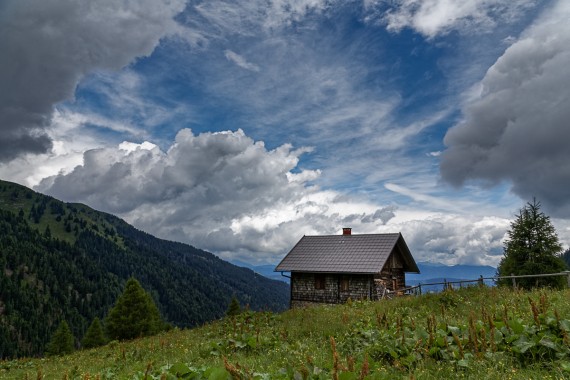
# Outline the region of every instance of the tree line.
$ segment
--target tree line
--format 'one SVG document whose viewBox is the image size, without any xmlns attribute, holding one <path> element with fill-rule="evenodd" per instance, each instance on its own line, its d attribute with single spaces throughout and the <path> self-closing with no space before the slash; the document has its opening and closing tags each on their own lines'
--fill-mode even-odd
<svg viewBox="0 0 570 380">
<path fill-rule="evenodd" d="M 98 317 L 94 318 L 81 340 L 81 347 L 87 349 L 104 345 L 110 340 L 126 340 L 153 335 L 170 327 L 162 318 L 159 311 L 150 294 L 146 292 L 135 278 L 130 278 L 127 282 L 124 291 L 106 317 L 103 325 Z M 46 355 L 62 355 L 72 353 L 76 348 L 76 340 L 67 322 L 63 319 L 55 331 L 46 347 Z"/>
<path fill-rule="evenodd" d="M 95 211 L 83 205 L 63 203 L 53 198 L 41 195 L 21 186 L 0 181 L 0 358 L 42 355 L 51 336 L 61 321 L 65 320 L 74 336 L 82 337 L 96 317 L 103 321 L 130 277 L 135 277 L 147 290 L 164 319 L 170 324 L 180 327 L 192 327 L 224 316 L 232 294 L 253 310 L 285 310 L 288 304 L 288 284 L 268 279 L 245 268 L 240 268 L 222 260 L 212 254 L 185 244 L 162 240 L 138 230 L 112 215 Z"/>
</svg>

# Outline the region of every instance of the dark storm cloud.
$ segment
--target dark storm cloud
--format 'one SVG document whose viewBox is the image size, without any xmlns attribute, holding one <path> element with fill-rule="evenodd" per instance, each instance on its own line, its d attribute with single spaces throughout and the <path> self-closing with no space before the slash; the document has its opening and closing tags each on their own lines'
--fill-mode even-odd
<svg viewBox="0 0 570 380">
<path fill-rule="evenodd" d="M 118 2 L 110 0 L 85 2 L 68 0 L 8 0 L 0 4 L 0 161 L 7 161 L 23 153 L 42 153 L 51 149 L 51 141 L 46 132 L 51 120 L 54 104 L 73 97 L 75 87 L 83 75 L 97 69 L 118 69 L 129 63 L 134 57 L 149 54 L 162 36 L 175 30 L 176 24 L 171 18 L 183 9 L 184 1 L 159 1 L 146 0 L 134 2 Z"/>
<path fill-rule="evenodd" d="M 43 153 L 50 149 L 52 145 L 51 139 L 47 135 L 37 128 L 29 128 L 31 129 L 21 128 L 25 130 L 16 131 L 4 130 L 0 136 L 0 161 L 7 161 L 17 156 L 22 152 L 37 153 Z M 0 115 L 0 121 L 2 118 Z"/>
<path fill-rule="evenodd" d="M 511 46 L 488 71 L 481 84 L 481 94 L 464 107 L 464 120 L 449 131 L 444 139 L 448 149 L 442 154 L 441 171 L 443 178 L 458 187 L 469 180 L 479 180 L 493 185 L 505 180 L 512 182 L 512 190 L 523 199 L 529 199 L 534 196 L 541 200 L 549 212 L 557 216 L 570 217 L 570 200 L 567 189 L 570 185 L 570 126 L 570 71 L 568 67 L 570 60 L 570 25 L 567 21 L 570 16 L 570 3 L 561 1 L 552 11 L 544 15 Z"/>
</svg>

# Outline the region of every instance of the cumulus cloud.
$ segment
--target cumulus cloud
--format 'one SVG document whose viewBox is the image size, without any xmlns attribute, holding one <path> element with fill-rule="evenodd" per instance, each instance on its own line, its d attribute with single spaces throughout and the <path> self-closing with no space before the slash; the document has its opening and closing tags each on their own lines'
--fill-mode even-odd
<svg viewBox="0 0 570 380">
<path fill-rule="evenodd" d="M 461 1 L 447 0 L 394 0 L 388 8 L 386 1 L 369 1 L 365 3 L 369 11 L 379 7 L 382 11 L 380 17 L 390 31 L 399 31 L 404 28 L 411 28 L 429 38 L 455 30 L 462 32 L 468 32 L 475 31 L 479 33 L 489 31 L 499 23 L 510 22 L 518 18 L 527 10 L 535 5 L 536 0 L 515 0 L 511 1 L 495 0 L 465 0 Z M 374 12 L 367 18 L 374 19 Z"/>
<path fill-rule="evenodd" d="M 503 245 L 507 229 L 509 228 L 509 220 L 504 218 L 492 217 L 469 216 L 450 213 L 418 213 L 414 211 L 405 210 L 397 217 L 388 225 L 383 227 L 379 231 L 386 232 L 394 230 L 401 231 L 416 261 L 422 261 L 443 263 L 449 265 L 460 264 L 483 265 L 497 266 L 503 255 Z"/>
<path fill-rule="evenodd" d="M 52 176 L 43 180 L 37 189 L 64 200 L 84 202 L 95 208 L 121 215 L 138 227 L 162 237 L 186 242 L 222 254 L 249 255 L 249 259 L 275 260 L 275 254 L 281 254 L 305 233 L 334 233 L 345 224 L 362 225 L 369 229 L 387 223 L 393 216 L 394 207 L 381 208 L 369 203 L 343 199 L 337 192 L 320 190 L 310 183 L 320 175 L 318 171 L 297 169 L 299 158 L 308 149 L 294 149 L 288 144 L 268 151 L 262 142 L 255 142 L 242 131 L 194 134 L 189 130 L 181 130 L 170 148 L 165 153 L 152 143 L 137 144 L 124 142 L 117 148 L 96 149 L 85 152 L 82 164 L 69 173 Z"/>
<path fill-rule="evenodd" d="M 46 132 L 51 120 L 54 104 L 72 97 L 76 85 L 83 75 L 94 70 L 118 69 L 131 62 L 133 58 L 151 53 L 161 37 L 178 29 L 173 17 L 184 9 L 185 0 L 118 2 L 110 0 L 91 2 L 80 2 L 69 0 L 48 0 L 39 2 L 30 0 L 9 0 L 3 2 L 0 14 L 0 89 L 0 125 L 2 129 L 0 136 L 0 161 L 12 159 L 23 153 L 46 153 L 52 146 L 52 140 Z"/>
<path fill-rule="evenodd" d="M 168 150 L 164 151 L 152 143 L 139 144 L 124 142 L 117 147 L 92 150 L 84 153 L 83 164 L 66 174 L 62 173 L 43 180 L 37 189 L 64 200 L 86 203 L 95 208 L 119 215 L 139 228 L 161 237 L 189 243 L 216 253 L 227 259 L 240 259 L 252 262 L 277 262 L 304 235 L 338 234 L 342 227 L 352 227 L 355 233 L 402 232 L 418 261 L 437 261 L 446 263 L 497 264 L 508 220 L 497 218 L 460 216 L 456 214 L 421 214 L 408 210 L 400 211 L 396 205 L 381 205 L 367 199 L 331 190 L 324 190 L 312 184 L 320 172 L 298 169 L 299 158 L 308 149 L 294 149 L 287 144 L 268 151 L 263 142 L 251 140 L 243 131 L 194 134 L 189 130 L 181 130 Z"/>
<path fill-rule="evenodd" d="M 570 150 L 567 143 L 570 139 L 568 124 L 570 117 L 570 72 L 567 67 L 570 60 L 570 5 L 567 1 L 559 1 L 552 9 L 544 14 L 513 43 L 489 70 L 480 84 L 479 94 L 468 102 L 463 109 L 464 119 L 447 132 L 444 141 L 448 148 L 441 154 L 441 173 L 444 179 L 453 185 L 460 186 L 470 180 L 482 181 L 488 184 L 496 184 L 506 180 L 512 183 L 512 190 L 524 200 L 536 196 L 553 215 L 570 217 L 570 201 L 567 189 L 570 184 Z"/>
</svg>

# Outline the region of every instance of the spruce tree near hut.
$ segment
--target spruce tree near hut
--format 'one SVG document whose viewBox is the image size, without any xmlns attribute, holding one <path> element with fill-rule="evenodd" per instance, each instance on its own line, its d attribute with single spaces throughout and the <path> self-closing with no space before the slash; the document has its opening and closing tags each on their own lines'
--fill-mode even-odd
<svg viewBox="0 0 570 380">
<path fill-rule="evenodd" d="M 46 347 L 46 355 L 63 355 L 71 353 L 75 350 L 75 339 L 66 321 L 62 321 L 54 333 Z"/>
<path fill-rule="evenodd" d="M 87 330 L 81 342 L 82 343 L 82 347 L 86 349 L 91 348 L 98 347 L 106 344 L 107 340 L 100 320 L 96 317 L 91 324 Z"/>
<path fill-rule="evenodd" d="M 504 256 L 499 265 L 498 270 L 498 276 L 543 274 L 561 272 L 566 270 L 566 265 L 560 256 L 562 248 L 554 227 L 551 222 L 549 217 L 540 210 L 540 203 L 534 199 L 519 210 L 515 220 L 511 224 L 511 228 L 508 232 L 508 239 L 505 243 L 504 250 Z M 547 286 L 560 288 L 564 286 L 566 278 L 562 276 L 557 277 L 547 277 L 525 278 L 516 279 L 516 285 L 528 289 L 535 287 Z M 502 279 L 498 281 L 500 285 L 512 285 L 511 279 Z"/>
<path fill-rule="evenodd" d="M 118 299 L 115 305 L 110 311 L 105 321 L 105 325 L 109 338 L 115 340 L 127 340 L 155 334 L 165 329 L 166 325 L 162 320 L 158 309 L 151 296 L 142 287 L 136 279 L 130 278 L 127 282 L 124 292 Z"/>
<path fill-rule="evenodd" d="M 231 300 L 227 310 L 226 312 L 226 316 L 231 317 L 237 316 L 238 315 L 242 312 L 240 303 L 239 302 L 236 296 L 234 295 Z"/>
</svg>

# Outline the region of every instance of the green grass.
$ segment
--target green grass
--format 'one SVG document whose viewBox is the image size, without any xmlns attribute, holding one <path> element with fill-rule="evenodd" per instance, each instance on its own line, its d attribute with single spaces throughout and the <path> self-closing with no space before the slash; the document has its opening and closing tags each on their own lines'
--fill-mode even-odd
<svg viewBox="0 0 570 380">
<path fill-rule="evenodd" d="M 345 305 L 327 306 L 291 310 L 281 314 L 259 313 L 245 313 L 233 319 L 228 318 L 191 330 L 174 330 L 157 336 L 126 342 L 114 342 L 97 349 L 79 351 L 69 356 L 0 362 L 0 379 L 134 379 L 175 379 L 177 371 L 189 378 L 223 379 L 232 377 L 270 379 L 289 378 L 360 379 L 365 366 L 369 369 L 366 379 L 438 379 L 459 378 L 482 379 L 570 379 L 570 352 L 566 332 L 570 327 L 570 290 L 554 291 L 514 292 L 507 289 L 474 287 L 456 291 L 376 302 L 353 302 Z"/>
</svg>

